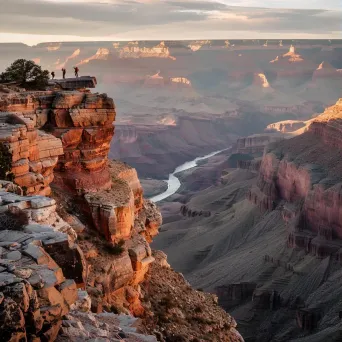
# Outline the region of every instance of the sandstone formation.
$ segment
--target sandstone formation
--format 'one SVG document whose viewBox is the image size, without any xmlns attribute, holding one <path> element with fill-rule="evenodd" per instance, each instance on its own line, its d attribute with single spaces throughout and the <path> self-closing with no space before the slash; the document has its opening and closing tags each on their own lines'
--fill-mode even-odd
<svg viewBox="0 0 342 342">
<path fill-rule="evenodd" d="M 84 59 L 79 63 L 77 65 L 79 66 L 88 63 L 92 60 L 106 60 L 109 58 L 110 54 L 110 50 L 106 48 L 99 48 L 95 54 L 95 55 L 92 56 L 88 58 Z"/>
<path fill-rule="evenodd" d="M 203 46 L 207 46 L 206 45 L 210 46 L 211 42 L 210 40 L 200 40 L 198 41 L 194 41 L 189 44 L 188 47 L 189 49 L 190 47 L 191 51 L 195 52 L 203 48 Z"/>
<path fill-rule="evenodd" d="M 296 52 L 296 48 L 293 46 L 291 46 L 288 52 L 270 61 L 270 68 L 276 75 L 276 85 L 281 86 L 292 85 L 297 85 L 303 82 L 303 79 L 308 79 L 312 74 L 315 68 L 313 63 L 304 59 L 301 55 Z"/>
<path fill-rule="evenodd" d="M 295 120 L 284 120 L 286 121 L 281 121 L 274 123 L 270 124 L 267 126 L 265 131 L 275 131 L 284 133 L 288 133 L 296 131 L 306 126 L 307 123 L 305 121 Z"/>
<path fill-rule="evenodd" d="M 93 268 L 94 273 L 87 273 L 88 282 L 93 282 L 93 286 L 101 284 L 103 297 L 116 296 L 115 291 L 119 291 L 120 301 L 133 297 L 127 304 L 131 312 L 142 313 L 141 304 L 139 307 L 139 293 L 136 289 L 153 261 L 148 243 L 157 234 L 161 221 L 161 216 L 154 204 L 143 199 L 143 192 L 136 171 L 124 163 L 112 162 L 109 168 L 107 158 L 110 141 L 114 132 L 113 122 L 115 118 L 114 102 L 104 95 L 100 95 L 74 91 L 52 91 L 31 94 L 23 93 L 8 94 L 2 97 L 1 108 L 4 123 L 2 127 L 3 133 L 2 141 L 9 146 L 13 159 L 12 171 L 15 177 L 14 181 L 29 194 L 50 194 L 49 186 L 55 176 L 54 185 L 58 193 L 67 193 L 67 197 L 85 195 L 84 213 L 89 215 L 98 231 L 114 247 L 122 240 L 125 245 L 119 256 L 108 263 L 108 252 L 102 263 L 113 272 L 106 271 L 109 276 L 95 280 L 98 274 L 102 276 L 103 269 Z M 54 230 L 69 233 L 71 242 L 76 239 L 76 234 L 70 226 L 55 213 L 56 205 L 55 201 L 42 201 L 42 199 L 32 200 L 10 206 L 10 211 L 24 216 L 28 223 L 32 221 L 51 225 Z M 62 263 L 60 250 L 50 251 L 58 263 Z M 38 128 L 48 127 L 53 135 L 48 134 Z M 77 257 L 77 252 L 74 257 L 79 263 L 82 270 L 83 260 Z M 71 276 L 75 279 L 83 282 L 78 275 Z M 93 254 L 86 254 L 87 259 L 93 259 Z M 101 264 L 101 256 L 96 261 L 97 266 Z M 40 200 L 43 204 L 33 204 Z M 70 269 L 65 270 L 70 275 Z M 108 298 L 108 303 L 114 303 Z M 78 201 L 82 203 L 81 196 Z"/>
<path fill-rule="evenodd" d="M 65 60 L 62 63 L 59 58 L 55 64 L 55 70 L 60 71 L 61 69 L 66 67 L 68 62 L 73 60 L 79 57 L 81 53 L 81 50 L 78 48 L 73 51 L 73 52 L 70 56 L 66 56 Z M 59 44 L 51 49 L 50 47 L 46 48 L 50 51 L 55 51 L 60 49 L 61 48 L 61 44 Z"/>
<path fill-rule="evenodd" d="M 178 89 L 191 88 L 191 81 L 185 77 L 173 77 L 167 78 L 160 76 L 160 72 L 159 70 L 156 74 L 145 77 L 145 79 L 143 83 L 144 86 L 150 87 L 154 87 L 158 88 L 160 87 L 164 88 L 164 87 L 176 90 Z"/>
<path fill-rule="evenodd" d="M 315 81 L 320 78 L 325 78 L 338 77 L 340 76 L 336 68 L 335 68 L 330 64 L 326 62 L 323 61 L 317 68 L 314 72 L 313 75 L 312 80 Z"/>
<path fill-rule="evenodd" d="M 253 85 L 254 85 L 258 87 L 265 88 L 270 88 L 270 85 L 265 75 L 266 74 L 260 73 L 256 73 L 254 74 Z"/>
<path fill-rule="evenodd" d="M 21 186 L 27 188 L 28 193 L 49 194 L 49 185 L 55 176 L 55 183 L 73 192 L 96 191 L 100 188 L 110 188 L 111 181 L 107 166 L 107 156 L 114 131 L 113 122 L 115 118 L 115 109 L 113 100 L 104 95 L 93 94 L 73 91 L 50 92 L 18 93 L 3 95 L 0 101 L 0 110 L 3 123 L 2 130 L 2 141 L 9 147 L 13 157 L 12 169 L 15 176 L 15 182 Z M 56 138 L 39 130 L 45 125 Z M 52 172 L 58 160 L 57 166 L 54 173 Z"/>
<path fill-rule="evenodd" d="M 40 124 L 44 124 L 47 118 L 43 111 L 40 116 L 34 112 L 35 103 L 36 99 L 29 95 L 25 96 L 15 95 L 3 97 L 0 106 L 0 142 L 7 147 L 12 156 L 12 170 L 14 182 L 23 188 L 27 194 L 34 194 L 49 195 L 51 191 L 50 184 L 54 177 L 53 170 L 57 163 L 58 157 L 63 154 L 63 150 L 61 141 L 53 136 L 42 131 L 36 130 L 36 125 Z"/>
<path fill-rule="evenodd" d="M 175 58 L 171 56 L 170 52 L 168 47 L 166 47 L 164 42 L 160 42 L 159 44 L 155 46 L 150 48 L 146 47 L 140 47 L 132 42 L 130 45 L 130 43 L 126 46 L 121 49 L 120 48 L 119 54 L 120 58 L 149 58 L 153 57 L 164 58 L 168 58 L 175 59 Z"/>
<path fill-rule="evenodd" d="M 51 104 L 52 110 L 50 114 L 50 118 L 53 129 L 53 134 L 62 140 L 64 151 L 63 156 L 59 158 L 58 164 L 55 173 L 55 182 L 62 187 L 65 187 L 72 191 L 80 193 L 85 192 L 94 192 L 100 189 L 105 189 L 110 187 L 111 181 L 107 165 L 107 157 L 111 140 L 114 133 L 113 121 L 115 120 L 115 108 L 113 100 L 104 95 L 93 94 L 78 92 L 62 92 L 55 95 Z"/>
</svg>

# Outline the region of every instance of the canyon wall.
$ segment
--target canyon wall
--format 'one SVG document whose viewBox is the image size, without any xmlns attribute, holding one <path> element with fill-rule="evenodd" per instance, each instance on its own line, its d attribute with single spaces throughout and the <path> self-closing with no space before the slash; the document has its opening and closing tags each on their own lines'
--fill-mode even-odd
<svg viewBox="0 0 342 342">
<path fill-rule="evenodd" d="M 254 154 L 262 154 L 266 145 L 270 143 L 285 139 L 285 135 L 276 133 L 272 134 L 256 134 L 251 136 L 240 138 L 237 141 L 237 153 L 249 154 L 253 155 Z"/>
<path fill-rule="evenodd" d="M 342 207 L 341 194 L 342 184 L 340 180 L 340 175 L 342 168 L 340 153 L 342 146 L 342 101 L 341 99 L 333 106 L 328 108 L 325 112 L 314 119 L 306 132 L 292 139 L 269 145 L 264 155 L 261 163 L 257 186 L 251 189 L 248 195 L 249 199 L 263 210 L 273 210 L 279 203 L 285 203 L 283 210 L 283 217 L 288 227 L 288 246 L 293 247 L 299 247 L 319 257 L 333 256 L 340 260 L 342 241 L 342 227 L 341 223 Z"/>
</svg>

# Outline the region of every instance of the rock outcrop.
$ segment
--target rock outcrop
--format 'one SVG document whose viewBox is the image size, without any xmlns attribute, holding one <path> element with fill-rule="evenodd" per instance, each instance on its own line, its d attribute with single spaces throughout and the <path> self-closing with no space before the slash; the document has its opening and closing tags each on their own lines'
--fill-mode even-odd
<svg viewBox="0 0 342 342">
<path fill-rule="evenodd" d="M 332 66 L 332 65 L 328 63 L 323 61 L 317 68 L 314 72 L 312 77 L 312 81 L 315 81 L 321 78 L 331 78 L 340 77 L 340 75 L 337 70 L 337 69 Z"/>
<path fill-rule="evenodd" d="M 271 71 L 275 73 L 276 77 L 276 82 L 274 83 L 278 86 L 292 85 L 297 85 L 303 83 L 307 80 L 312 77 L 312 74 L 315 69 L 314 64 L 310 61 L 304 59 L 301 55 L 296 52 L 296 48 L 293 46 L 291 46 L 288 52 L 271 60 L 269 66 Z"/>
<path fill-rule="evenodd" d="M 80 193 L 95 192 L 101 189 L 108 189 L 111 185 L 111 180 L 107 165 L 108 155 L 111 140 L 114 133 L 113 121 L 115 120 L 115 108 L 113 100 L 105 95 L 94 94 L 78 92 L 57 92 L 51 104 L 51 109 L 50 117 L 53 135 L 61 139 L 63 145 L 64 153 L 59 159 L 55 172 L 55 183 L 62 187 L 66 188 L 70 191 Z"/>
<path fill-rule="evenodd" d="M 137 325 L 137 319 L 127 315 L 116 315 L 112 313 L 104 313 L 96 314 L 89 312 L 75 311 L 71 311 L 62 322 L 60 333 L 56 341 L 61 342 L 76 341 L 74 342 L 91 341 L 101 341 L 110 339 L 110 341 L 117 342 L 121 341 L 134 342 L 157 342 L 156 337 L 151 335 L 145 335 L 138 332 Z"/>
<path fill-rule="evenodd" d="M 175 59 L 175 57 L 172 57 L 168 48 L 163 41 L 158 44 L 158 45 L 151 47 L 142 47 L 138 46 L 138 42 L 131 42 L 126 46 L 122 48 L 119 49 L 119 57 L 122 58 L 153 58 L 151 57 L 158 58 L 168 58 Z"/>
<path fill-rule="evenodd" d="M 101 286 L 101 293 L 108 303 L 124 302 L 129 311 L 138 315 L 143 312 L 139 299 L 139 285 L 153 260 L 149 243 L 157 233 L 161 222 L 161 215 L 153 203 L 143 199 L 143 192 L 136 171 L 123 162 L 112 162 L 108 166 L 108 151 L 114 132 L 115 107 L 112 99 L 106 96 L 79 91 L 50 91 L 45 92 L 5 94 L 1 100 L 2 140 L 9 148 L 13 158 L 12 170 L 15 182 L 28 194 L 49 194 L 52 180 L 57 193 L 62 197 L 70 198 L 71 203 L 76 200 L 82 208 L 81 212 L 89 217 L 104 240 L 93 246 L 80 243 L 84 250 L 109 250 L 103 257 L 99 255 L 95 261 L 93 253 L 85 253 L 90 266 L 86 280 L 94 286 Z M 76 234 L 70 226 L 56 214 L 56 200 L 44 200 L 39 197 L 34 197 L 27 199 L 5 195 L 14 203 L 8 206 L 11 213 L 23 216 L 28 223 L 32 221 L 51 225 L 54 230 L 68 233 L 72 242 L 76 239 Z M 62 249 L 57 249 L 50 252 L 59 264 L 63 262 Z M 74 252 L 73 258 L 78 261 L 82 270 L 83 260 Z M 74 279 L 83 278 L 75 274 L 71 274 Z M 66 267 L 66 273 L 72 273 L 72 269 Z M 46 133 L 39 128 L 47 130 L 54 135 Z M 119 298 L 113 302 L 112 297 Z M 102 264 L 104 269 L 97 267 Z M 19 187 L 17 192 L 23 192 Z"/>
<path fill-rule="evenodd" d="M 294 120 L 284 120 L 286 121 L 281 121 L 274 123 L 270 124 L 266 127 L 266 131 L 271 131 L 269 132 L 275 131 L 284 133 L 288 133 L 296 131 L 306 126 L 307 122 L 306 121 Z"/>
<path fill-rule="evenodd" d="M 244 342 L 243 338 L 236 329 L 237 324 L 234 319 L 225 312 L 218 304 L 217 296 L 194 290 L 186 280 L 182 274 L 177 273 L 171 269 L 166 260 L 165 254 L 161 252 L 154 252 L 153 254 L 156 259 L 152 266 L 142 287 L 146 300 L 144 304 L 148 307 L 150 313 L 145 320 L 146 329 L 150 330 L 154 330 L 159 341 L 174 341 L 201 340 L 206 335 L 212 342 Z"/>
<path fill-rule="evenodd" d="M 114 133 L 113 122 L 115 118 L 115 109 L 113 100 L 104 95 L 73 91 L 51 91 L 49 92 L 26 92 L 3 95 L 0 100 L 1 137 L 1 141 L 8 146 L 13 157 L 12 171 L 15 176 L 15 182 L 21 186 L 26 188 L 29 194 L 43 194 L 48 195 L 50 191 L 49 185 L 55 177 L 55 183 L 71 192 L 78 193 L 96 191 L 100 189 L 110 188 L 111 182 L 110 176 L 107 166 L 107 157 L 111 140 Z M 52 134 L 48 134 L 41 130 L 43 127 Z M 53 168 L 58 165 L 53 173 Z"/>
<path fill-rule="evenodd" d="M 7 191 L 17 191 L 21 189 L 10 183 L 1 181 L 0 198 L 0 223 L 1 227 L 8 229 L 0 231 L 0 253 L 1 257 L 0 266 L 0 328 L 2 339 L 8 341 L 32 340 L 39 341 L 55 341 L 62 323 L 62 317 L 69 313 L 70 307 L 77 299 L 77 286 L 83 286 L 85 279 L 85 267 L 83 261 L 83 255 L 79 248 L 74 242 L 76 234 L 69 225 L 60 218 L 56 212 L 55 200 L 42 196 L 24 197 Z M 55 260 L 53 256 L 59 256 Z"/>
<path fill-rule="evenodd" d="M 37 125 L 41 126 L 45 124 L 47 120 L 47 112 L 42 109 L 38 109 L 39 105 L 38 98 L 34 95 L 19 93 L 10 93 L 0 97 L 0 142 L 8 148 L 11 155 L 12 163 L 11 170 L 14 182 L 23 188 L 27 194 L 34 194 L 49 195 L 51 191 L 50 186 L 54 176 L 53 170 L 57 163 L 59 156 L 63 154 L 63 149 L 61 141 L 53 136 L 42 131 L 37 130 Z"/>
</svg>

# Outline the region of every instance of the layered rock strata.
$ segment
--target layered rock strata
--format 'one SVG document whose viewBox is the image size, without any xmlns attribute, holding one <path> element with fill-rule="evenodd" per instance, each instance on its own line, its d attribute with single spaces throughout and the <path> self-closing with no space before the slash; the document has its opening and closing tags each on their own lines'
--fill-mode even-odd
<svg viewBox="0 0 342 342">
<path fill-rule="evenodd" d="M 49 195 L 51 191 L 50 186 L 54 176 L 53 170 L 57 163 L 58 157 L 63 154 L 63 150 L 61 141 L 53 136 L 42 131 L 38 131 L 35 127 L 34 120 L 19 113 L 15 113 L 9 114 L 5 112 L 0 112 L 0 142 L 8 148 L 11 155 L 12 162 L 11 171 L 15 183 L 24 188 L 27 194 L 34 194 Z"/>
<path fill-rule="evenodd" d="M 12 171 L 15 176 L 14 181 L 18 184 L 29 194 L 49 194 L 52 179 L 58 192 L 74 196 L 81 205 L 83 213 L 88 214 L 95 227 L 105 239 L 92 246 L 91 250 L 109 249 L 110 250 L 94 262 L 92 253 L 85 253 L 90 265 L 87 279 L 90 284 L 101 287 L 101 293 L 106 303 L 125 303 L 128 311 L 139 315 L 143 312 L 139 299 L 139 285 L 153 260 L 149 244 L 157 233 L 161 222 L 161 215 L 154 204 L 143 199 L 143 191 L 135 170 L 120 162 L 112 162 L 109 166 L 107 159 L 110 143 L 114 133 L 115 106 L 113 100 L 104 95 L 93 94 L 79 91 L 49 91 L 43 92 L 6 93 L 1 98 L 2 139 L 9 148 L 13 158 Z M 43 221 L 58 230 L 72 232 L 70 239 L 74 241 L 77 235 L 70 226 L 55 213 L 56 205 L 55 200 L 43 201 L 42 208 L 35 206 L 41 199 L 32 197 L 25 202 L 15 199 L 19 204 L 9 206 L 12 213 L 24 215 L 28 222 L 35 220 L 39 223 Z M 63 245 L 51 252 L 59 263 L 63 263 Z M 95 267 L 102 264 L 108 274 L 104 277 L 104 269 Z M 84 261 L 79 258 L 80 267 L 85 269 Z M 54 135 L 48 134 L 38 128 L 43 128 Z M 86 252 L 89 246 L 81 244 Z M 66 268 L 66 272 L 72 273 L 72 269 Z"/>
<path fill-rule="evenodd" d="M 59 159 L 55 172 L 55 182 L 60 186 L 77 193 L 95 192 L 100 189 L 108 189 L 111 185 L 111 180 L 107 165 L 107 159 L 110 143 L 114 133 L 115 108 L 113 100 L 104 95 L 92 94 L 85 94 L 81 92 L 58 92 L 54 98 L 51 107 L 50 119 L 53 127 L 52 130 L 53 135 L 61 139 L 63 145 L 64 153 Z"/>
<path fill-rule="evenodd" d="M 269 134 L 256 134 L 251 136 L 240 138 L 237 141 L 237 151 L 238 153 L 249 154 L 253 155 L 254 154 L 262 154 L 266 145 L 270 143 L 282 140 L 285 138 L 285 135 L 280 134 L 276 133 L 273 133 Z"/>
<path fill-rule="evenodd" d="M 100 191 L 95 194 L 89 194 L 85 195 L 90 214 L 97 230 L 108 242 L 103 241 L 98 243 L 84 240 L 81 244 L 84 250 L 91 250 L 95 252 L 86 254 L 90 267 L 88 282 L 93 288 L 99 289 L 103 298 L 103 305 L 116 305 L 138 316 L 142 315 L 144 311 L 140 303 L 140 289 L 139 285 L 144 279 L 150 264 L 154 261 L 149 244 L 157 233 L 162 221 L 161 215 L 154 203 L 144 199 L 141 186 L 135 170 L 124 163 L 113 160 L 109 165 L 112 181 L 112 189 Z M 112 250 L 118 248 L 118 253 Z"/>
<path fill-rule="evenodd" d="M 335 105 L 329 108 L 322 114 L 313 120 L 307 132 L 292 139 L 286 140 L 269 146 L 262 160 L 257 185 L 249 191 L 249 199 L 263 210 L 272 210 L 280 203 L 284 202 L 283 211 L 283 216 L 288 228 L 288 246 L 293 247 L 299 247 L 321 258 L 332 255 L 340 259 L 342 248 L 342 227 L 340 219 L 342 207 L 341 194 L 342 184 L 339 178 L 342 168 L 340 153 L 342 145 L 342 102 L 340 99 Z"/>
<path fill-rule="evenodd" d="M 302 128 L 306 126 L 307 123 L 305 121 L 295 120 L 284 120 L 286 121 L 275 122 L 277 123 L 270 124 L 266 127 L 266 131 L 275 131 L 285 133 L 293 132 Z"/>
<path fill-rule="evenodd" d="M 15 182 L 22 186 L 27 188 L 29 194 L 49 194 L 49 186 L 55 175 L 55 183 L 69 191 L 75 193 L 95 192 L 99 189 L 111 188 L 111 180 L 107 165 L 107 157 L 111 140 L 114 133 L 113 122 L 115 118 L 115 108 L 113 100 L 104 95 L 94 94 L 77 91 L 49 91 L 47 92 L 26 92 L 5 94 L 0 97 L 0 117 L 2 122 L 1 133 L 1 141 L 9 147 L 13 157 L 12 170 L 16 177 Z M 44 133 L 41 129 L 42 127 L 51 134 Z"/>
</svg>

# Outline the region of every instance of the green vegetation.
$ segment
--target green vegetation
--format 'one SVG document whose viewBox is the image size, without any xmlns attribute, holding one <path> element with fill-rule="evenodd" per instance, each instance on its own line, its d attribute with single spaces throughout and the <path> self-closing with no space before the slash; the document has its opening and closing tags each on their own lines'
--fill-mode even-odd
<svg viewBox="0 0 342 342">
<path fill-rule="evenodd" d="M 0 76 L 0 83 L 10 83 L 12 82 L 16 84 L 20 87 L 22 87 L 28 90 L 45 90 L 48 84 L 49 76 L 49 70 L 44 70 L 38 65 L 32 61 L 27 60 L 23 59 L 18 59 L 11 64 Z"/>
</svg>

